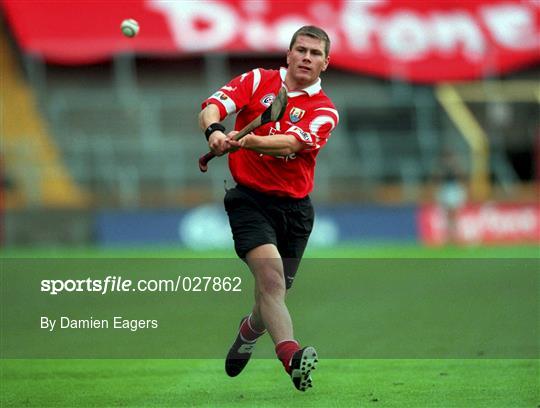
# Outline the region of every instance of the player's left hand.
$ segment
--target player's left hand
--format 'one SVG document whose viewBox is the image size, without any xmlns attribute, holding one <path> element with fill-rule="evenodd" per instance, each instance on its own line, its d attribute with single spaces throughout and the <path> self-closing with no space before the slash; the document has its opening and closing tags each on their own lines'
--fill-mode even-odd
<svg viewBox="0 0 540 408">
<path fill-rule="evenodd" d="M 227 152 L 231 153 L 236 151 L 242 147 L 242 139 L 239 141 L 235 140 L 234 138 L 238 132 L 239 131 L 232 131 L 227 134 L 226 143 L 228 147 Z"/>
</svg>

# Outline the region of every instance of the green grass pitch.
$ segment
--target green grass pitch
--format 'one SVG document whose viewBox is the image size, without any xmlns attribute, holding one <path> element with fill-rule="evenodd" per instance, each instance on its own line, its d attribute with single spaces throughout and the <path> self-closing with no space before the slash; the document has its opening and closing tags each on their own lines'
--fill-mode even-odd
<svg viewBox="0 0 540 408">
<path fill-rule="evenodd" d="M 58 360 L 22 360 L 2 359 L 0 363 L 0 407 L 49 407 L 62 406 L 69 407 L 142 406 L 273 407 L 294 406 L 305 407 L 540 407 L 540 393 L 539 389 L 540 365 L 538 358 L 522 359 L 500 358 L 436 359 L 333 359 L 321 357 L 320 365 L 313 374 L 314 388 L 305 393 L 296 392 L 277 359 L 255 358 L 239 377 L 232 379 L 225 376 L 222 359 Z M 539 249 L 534 246 L 509 247 L 439 248 L 424 248 L 414 245 L 352 245 L 329 249 L 311 249 L 305 256 L 311 258 L 481 258 L 539 259 Z M 199 253 L 183 250 L 161 248 L 105 250 L 82 248 L 78 249 L 24 249 L 3 251 L 2 257 L 112 257 L 233 257 L 232 251 Z M 324 330 L 324 321 L 334 316 L 320 316 L 321 330 Z M 257 347 L 268 348 L 272 344 L 266 339 Z M 320 284 L 331 290 L 333 281 L 329 280 Z M 381 338 L 397 335 L 391 332 L 380 333 Z M 295 285 L 302 285 L 302 275 Z"/>
</svg>

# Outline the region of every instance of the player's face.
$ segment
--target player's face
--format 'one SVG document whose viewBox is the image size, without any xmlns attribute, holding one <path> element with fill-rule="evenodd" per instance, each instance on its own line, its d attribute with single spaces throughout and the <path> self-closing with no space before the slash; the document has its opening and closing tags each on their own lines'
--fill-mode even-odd
<svg viewBox="0 0 540 408">
<path fill-rule="evenodd" d="M 324 47 L 325 43 L 321 40 L 307 36 L 301 35 L 297 38 L 291 49 L 287 52 L 288 74 L 296 86 L 306 87 L 315 83 L 321 72 L 326 70 L 329 62 L 329 57 L 325 55 Z"/>
</svg>

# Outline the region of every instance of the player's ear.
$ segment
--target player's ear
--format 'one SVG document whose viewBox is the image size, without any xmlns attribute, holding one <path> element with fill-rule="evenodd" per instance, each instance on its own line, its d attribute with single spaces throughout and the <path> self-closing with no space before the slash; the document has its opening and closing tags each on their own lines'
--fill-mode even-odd
<svg viewBox="0 0 540 408">
<path fill-rule="evenodd" d="M 288 66 L 290 63 L 290 55 L 291 51 L 289 50 L 287 50 L 287 58 L 286 60 Z"/>
<path fill-rule="evenodd" d="M 330 61 L 330 57 L 329 56 L 325 58 L 324 64 L 322 70 L 322 71 L 326 71 L 326 70 L 328 66 Z"/>
</svg>

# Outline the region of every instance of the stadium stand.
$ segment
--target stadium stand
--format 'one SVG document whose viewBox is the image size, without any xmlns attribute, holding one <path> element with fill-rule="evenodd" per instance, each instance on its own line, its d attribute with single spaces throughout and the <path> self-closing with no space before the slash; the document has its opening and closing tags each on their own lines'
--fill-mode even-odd
<svg viewBox="0 0 540 408">
<path fill-rule="evenodd" d="M 2 109 L 2 124 L 1 128 L 3 160 L 6 174 L 10 174 L 12 188 L 6 190 L 5 199 L 6 206 L 26 205 L 31 206 L 40 205 L 58 207 L 83 206 L 85 202 L 85 195 L 73 180 L 69 171 L 63 164 L 55 141 L 51 140 L 46 123 L 36 108 L 36 102 L 32 88 L 27 85 L 20 71 L 16 60 L 5 36 L 0 36 L 0 51 L 1 92 L 0 102 Z"/>
</svg>

